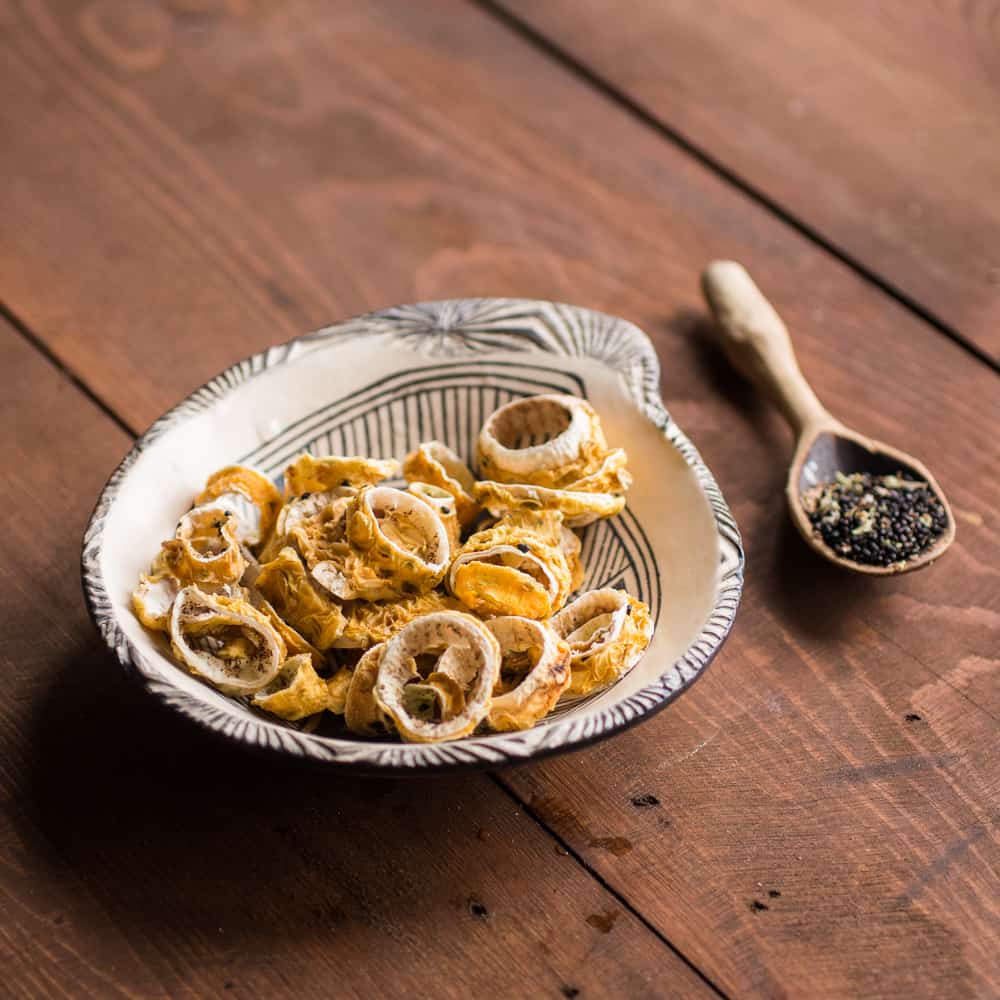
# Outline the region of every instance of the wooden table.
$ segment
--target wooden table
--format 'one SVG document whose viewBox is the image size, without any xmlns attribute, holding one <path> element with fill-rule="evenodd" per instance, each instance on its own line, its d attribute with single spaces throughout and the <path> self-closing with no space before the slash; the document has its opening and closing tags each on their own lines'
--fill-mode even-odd
<svg viewBox="0 0 1000 1000">
<path fill-rule="evenodd" d="M 1000 991 L 1000 380 L 1000 88 L 996 3 L 929 3 L 520 0 L 494 3 L 320 0 L 9 0 L 0 4 L 0 269 L 4 498 L 0 775 L 3 797 L 0 947 L 4 991 L 13 996 L 996 997 Z M 354 780 L 242 755 L 161 709 L 124 678 L 85 617 L 76 570 L 81 532 L 101 484 L 139 430 L 202 381 L 239 357 L 334 319 L 397 302 L 479 294 L 557 298 L 621 314 L 645 327 L 661 353 L 664 398 L 718 476 L 748 543 L 748 586 L 734 635 L 704 680 L 664 714 L 593 749 L 514 770 L 422 782 Z M 697 274 L 715 256 L 743 260 L 790 323 L 806 373 L 835 414 L 928 460 L 951 498 L 960 524 L 956 546 L 933 570 L 898 580 L 853 581 L 812 558 L 791 530 L 780 499 L 790 435 L 708 344 Z"/>
</svg>

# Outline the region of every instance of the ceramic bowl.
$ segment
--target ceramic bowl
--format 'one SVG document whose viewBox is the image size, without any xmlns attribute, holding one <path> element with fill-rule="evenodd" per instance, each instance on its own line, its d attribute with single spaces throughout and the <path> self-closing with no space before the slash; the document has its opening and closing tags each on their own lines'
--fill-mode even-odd
<svg viewBox="0 0 1000 1000">
<path fill-rule="evenodd" d="M 137 442 L 103 489 L 85 536 L 81 565 L 86 599 L 95 624 L 127 670 L 153 695 L 196 722 L 241 743 L 363 771 L 423 772 L 470 766 L 498 766 L 584 746 L 647 718 L 690 686 L 717 653 L 732 625 L 742 589 L 743 557 L 738 530 L 711 473 L 662 405 L 657 356 L 645 334 L 628 321 L 580 308 L 538 300 L 447 300 L 394 308 L 331 326 L 241 361 L 208 383 L 158 420 Z M 131 614 L 128 597 L 137 579 L 211 471 L 230 463 L 252 464 L 275 478 L 300 451 L 401 457 L 423 440 L 440 438 L 470 460 L 479 428 L 492 409 L 516 397 L 554 392 L 585 396 L 600 413 L 610 444 L 626 446 L 634 482 L 623 514 L 583 529 L 586 587 L 622 586 L 649 604 L 656 628 L 651 645 L 634 670 L 604 691 L 558 708 L 533 729 L 429 745 L 358 741 L 343 733 L 308 732 L 217 692 L 173 663 L 163 638 L 147 632 Z"/>
</svg>

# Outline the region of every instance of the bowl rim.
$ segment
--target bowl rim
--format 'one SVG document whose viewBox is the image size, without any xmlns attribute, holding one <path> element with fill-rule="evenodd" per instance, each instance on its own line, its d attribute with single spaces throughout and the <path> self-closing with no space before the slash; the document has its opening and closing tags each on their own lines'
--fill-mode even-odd
<svg viewBox="0 0 1000 1000">
<path fill-rule="evenodd" d="M 83 536 L 81 576 L 86 606 L 93 622 L 128 674 L 159 700 L 201 726 L 248 746 L 313 760 L 359 773 L 429 773 L 476 767 L 494 768 L 582 748 L 653 716 L 691 686 L 715 657 L 732 628 L 742 593 L 745 557 L 739 530 L 713 476 L 693 444 L 671 418 L 659 393 L 659 357 L 645 332 L 627 320 L 584 307 L 533 299 L 476 298 L 436 300 L 375 311 L 305 334 L 238 361 L 202 385 L 156 420 L 134 443 L 102 488 Z M 570 715 L 524 731 L 484 735 L 441 744 L 411 744 L 318 737 L 274 720 L 215 708 L 165 679 L 118 625 L 115 607 L 105 584 L 101 564 L 104 527 L 122 485 L 141 453 L 163 434 L 215 405 L 245 383 L 324 344 L 374 334 L 390 334 L 418 345 L 428 356 L 468 356 L 486 352 L 546 353 L 595 360 L 617 372 L 639 410 L 683 457 L 712 511 L 721 552 L 715 602 L 695 639 L 674 663 L 638 691 L 581 719 Z"/>
</svg>

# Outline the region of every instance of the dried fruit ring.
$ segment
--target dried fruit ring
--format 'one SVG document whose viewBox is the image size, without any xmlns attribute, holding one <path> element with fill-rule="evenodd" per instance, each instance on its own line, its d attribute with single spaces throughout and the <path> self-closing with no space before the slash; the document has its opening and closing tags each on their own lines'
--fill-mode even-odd
<svg viewBox="0 0 1000 1000">
<path fill-rule="evenodd" d="M 489 712 L 492 692 L 499 674 L 500 650 L 496 638 L 482 622 L 466 614 L 446 611 L 429 614 L 411 622 L 387 642 L 378 670 L 374 693 L 379 707 L 390 716 L 402 738 L 412 742 L 431 742 L 456 739 L 470 734 Z"/>
<path fill-rule="evenodd" d="M 458 455 L 441 442 L 432 441 L 420 444 L 417 449 L 406 456 L 403 466 L 403 473 L 408 481 L 429 483 L 447 491 L 455 501 L 457 518 L 462 527 L 467 527 L 475 521 L 481 511 L 473 496 L 474 476 Z"/>
<path fill-rule="evenodd" d="M 570 645 L 572 679 L 567 694 L 581 695 L 597 688 L 606 686 L 631 669 L 649 644 L 652 630 L 648 606 L 620 590 L 608 588 L 586 592 L 553 617 L 549 623 L 556 633 Z"/>
<path fill-rule="evenodd" d="M 281 496 L 271 480 L 253 468 L 241 466 L 228 466 L 212 474 L 194 501 L 196 508 L 230 511 L 234 516 L 236 523 L 236 537 L 239 542 L 254 547 L 268 538 L 281 507 Z"/>
<path fill-rule="evenodd" d="M 174 601 L 170 625 L 171 644 L 175 655 L 195 674 L 203 677 L 225 694 L 244 695 L 256 693 L 274 680 L 286 655 L 284 642 L 264 615 L 242 600 L 206 594 L 193 585 L 181 590 Z"/>
<path fill-rule="evenodd" d="M 607 448 L 599 418 L 587 402 L 574 396 L 542 395 L 513 401 L 499 408 L 488 418 L 479 435 L 477 446 L 478 465 L 483 478 L 505 483 L 525 483 L 558 488 L 589 474 L 598 468 Z"/>
<path fill-rule="evenodd" d="M 499 731 L 526 729 L 533 725 L 552 709 L 571 680 L 569 646 L 551 628 L 537 621 L 515 616 L 504 616 L 489 620 L 486 624 L 498 641 L 501 653 L 501 668 L 488 718 L 490 727 Z"/>
</svg>

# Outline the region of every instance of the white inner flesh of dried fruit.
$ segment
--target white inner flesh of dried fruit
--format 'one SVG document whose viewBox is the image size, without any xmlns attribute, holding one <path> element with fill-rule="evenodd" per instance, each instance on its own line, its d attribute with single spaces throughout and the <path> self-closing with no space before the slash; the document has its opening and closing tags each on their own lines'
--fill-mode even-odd
<svg viewBox="0 0 1000 1000">
<path fill-rule="evenodd" d="M 168 615 L 179 591 L 179 584 L 176 578 L 168 575 L 156 580 L 142 579 L 136 589 L 135 594 L 141 602 L 145 613 L 150 618 L 160 618 Z"/>
</svg>

